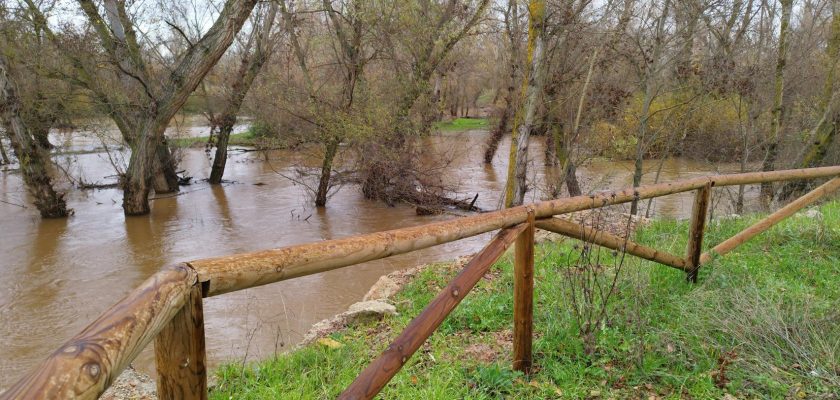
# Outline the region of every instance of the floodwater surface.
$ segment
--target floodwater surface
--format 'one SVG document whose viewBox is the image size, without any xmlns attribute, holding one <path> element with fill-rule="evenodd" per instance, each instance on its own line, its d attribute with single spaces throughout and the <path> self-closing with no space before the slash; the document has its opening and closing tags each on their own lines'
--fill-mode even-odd
<svg viewBox="0 0 840 400">
<path fill-rule="evenodd" d="M 452 214 L 418 217 L 413 207 L 365 200 L 355 186 L 345 185 L 333 195 L 325 209 L 315 209 L 306 187 L 287 178 L 297 176 L 298 166 L 308 162 L 306 153 L 289 151 L 232 152 L 225 178 L 231 182 L 215 187 L 206 183 L 211 161 L 202 149 L 184 149 L 180 166 L 196 183 L 182 187 L 179 195 L 160 195 L 153 200 L 151 215 L 125 218 L 121 208 L 121 191 L 114 189 L 80 190 L 68 188 L 67 200 L 76 215 L 62 220 L 41 220 L 26 194 L 18 171 L 7 167 L 0 175 L 0 392 L 159 268 L 176 262 L 338 238 L 455 218 Z M 372 284 L 383 274 L 425 263 L 445 260 L 477 251 L 491 238 L 491 233 L 387 259 L 210 298 L 205 301 L 206 334 L 209 363 L 261 359 L 293 347 L 315 322 L 335 315 L 362 298 Z M 477 205 L 485 209 L 498 209 L 506 171 L 507 142 L 503 143 L 492 166 L 482 164 L 484 130 L 447 134 L 427 139 L 427 148 L 452 157 L 445 171 L 446 180 L 464 199 L 479 194 Z M 89 183 L 110 183 L 121 158 L 97 151 L 98 142 L 82 135 L 67 137 L 55 134 L 52 142 L 62 144 L 64 153 L 55 158 L 70 174 Z M 631 183 L 631 162 L 592 161 L 577 171 L 586 190 L 627 187 Z M 659 169 L 661 182 L 736 170 L 737 165 L 711 165 L 677 159 L 664 162 L 648 161 L 645 182 L 652 182 Z M 689 193 L 657 199 L 651 213 L 658 216 L 683 217 L 689 212 L 693 196 Z M 546 192 L 545 176 L 552 176 L 542 165 L 542 139 L 535 139 L 532 148 L 534 189 L 528 193 L 527 201 L 540 201 Z M 135 363 L 140 370 L 153 371 L 153 354 L 148 348 Z"/>
</svg>

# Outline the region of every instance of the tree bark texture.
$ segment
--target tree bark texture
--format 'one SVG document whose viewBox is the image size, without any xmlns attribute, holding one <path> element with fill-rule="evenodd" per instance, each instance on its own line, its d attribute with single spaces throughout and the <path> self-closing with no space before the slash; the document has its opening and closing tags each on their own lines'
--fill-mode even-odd
<svg viewBox="0 0 840 400">
<path fill-rule="evenodd" d="M 5 56 L 0 53 L 0 115 L 13 150 L 19 162 L 24 181 L 29 192 L 33 196 L 35 205 L 43 218 L 57 218 L 66 217 L 69 213 L 62 194 L 55 191 L 46 166 L 51 162 L 47 152 L 39 146 L 25 125 L 21 116 L 21 103 L 17 87 L 10 73 Z"/>
</svg>

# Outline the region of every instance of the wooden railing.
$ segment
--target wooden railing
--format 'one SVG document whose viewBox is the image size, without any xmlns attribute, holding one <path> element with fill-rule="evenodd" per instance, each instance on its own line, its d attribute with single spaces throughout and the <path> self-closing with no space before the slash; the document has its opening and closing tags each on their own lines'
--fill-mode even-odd
<svg viewBox="0 0 840 400">
<path fill-rule="evenodd" d="M 207 397 L 203 312 L 202 299 L 208 297 L 353 265 L 442 244 L 496 230 L 500 231 L 374 362 L 367 367 L 339 398 L 366 399 L 375 396 L 437 328 L 509 246 L 515 243 L 514 268 L 514 315 L 513 368 L 528 373 L 532 359 L 531 353 L 533 301 L 534 228 L 540 228 L 617 250 L 685 271 L 690 281 L 696 281 L 698 269 L 714 257 L 724 254 L 804 207 L 840 188 L 840 166 L 819 168 L 712 176 L 548 201 L 431 224 L 263 251 L 194 261 L 165 268 L 149 278 L 57 350 L 0 396 L 0 400 L 17 399 L 98 398 L 138 354 L 154 339 L 158 395 L 162 399 L 203 399 Z M 562 214 L 668 195 L 696 190 L 686 256 L 678 256 L 647 247 L 610 234 L 553 217 Z M 824 184 L 706 252 L 702 253 L 704 229 L 712 187 L 814 178 L 833 178 Z"/>
</svg>

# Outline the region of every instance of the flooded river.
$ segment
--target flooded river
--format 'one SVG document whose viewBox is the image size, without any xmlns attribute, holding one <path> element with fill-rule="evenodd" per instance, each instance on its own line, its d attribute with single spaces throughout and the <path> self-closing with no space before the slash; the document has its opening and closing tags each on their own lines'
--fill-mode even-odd
<svg viewBox="0 0 840 400">
<path fill-rule="evenodd" d="M 183 187 L 178 196 L 163 196 L 152 201 L 152 213 L 147 216 L 125 218 L 121 208 L 121 191 L 116 189 L 70 190 L 66 198 L 76 215 L 64 220 L 42 220 L 30 204 L 17 171 L 0 171 L 0 376 L 1 391 L 163 265 L 188 260 L 338 238 L 453 218 L 452 214 L 420 218 L 410 206 L 389 207 L 381 203 L 365 200 L 355 186 L 344 186 L 331 198 L 326 209 L 314 209 L 306 189 L 281 175 L 294 176 L 294 168 L 303 155 L 287 151 L 233 153 L 225 177 L 232 182 L 215 188 L 201 180 L 209 175 L 210 160 L 202 149 L 185 149 L 180 167 L 196 178 L 194 184 Z M 444 260 L 477 251 L 491 236 L 485 235 L 383 260 L 207 299 L 205 309 L 208 358 L 212 366 L 225 361 L 264 358 L 292 347 L 314 323 L 342 311 L 362 297 L 381 274 L 427 262 Z M 477 205 L 488 210 L 499 206 L 506 168 L 502 155 L 508 154 L 508 142 L 503 143 L 492 167 L 481 164 L 485 131 L 470 131 L 429 138 L 428 146 L 455 155 L 446 175 L 465 198 L 479 193 Z M 583 186 L 589 190 L 630 186 L 631 162 L 593 161 L 578 170 Z M 102 152 L 90 151 L 56 157 L 72 175 L 82 175 L 87 182 L 108 182 L 114 173 L 110 159 Z M 735 165 L 710 165 L 682 160 L 670 160 L 661 166 L 661 182 L 738 169 Z M 653 208 L 655 215 L 682 217 L 691 209 L 690 193 L 658 199 Z M 540 138 L 532 146 L 536 184 L 527 201 L 541 200 L 545 189 Z M 71 149 L 95 150 L 98 141 L 76 136 L 65 140 Z M 153 353 L 147 348 L 135 365 L 142 370 L 153 370 Z M 651 162 L 645 182 L 652 181 L 659 162 Z"/>
</svg>

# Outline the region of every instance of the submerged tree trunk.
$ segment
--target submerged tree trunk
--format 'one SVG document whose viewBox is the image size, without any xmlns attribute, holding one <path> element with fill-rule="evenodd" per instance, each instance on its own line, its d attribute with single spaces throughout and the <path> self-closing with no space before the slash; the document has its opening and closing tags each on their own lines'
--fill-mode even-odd
<svg viewBox="0 0 840 400">
<path fill-rule="evenodd" d="M 154 161 L 154 172 L 153 187 L 156 193 L 170 193 L 179 191 L 179 181 L 176 169 L 176 163 L 173 157 L 165 137 L 163 137 L 162 142 L 157 145 L 156 154 Z"/>
<path fill-rule="evenodd" d="M 332 138 L 325 144 L 325 154 L 323 160 L 319 184 L 316 195 L 315 205 L 319 207 L 325 207 L 330 186 L 330 180 L 332 172 L 333 164 L 340 142 L 339 138 Z"/>
<path fill-rule="evenodd" d="M 211 173 L 208 181 L 211 184 L 221 184 L 225 169 L 228 152 L 228 147 L 231 134 L 236 120 L 236 116 L 225 113 L 222 117 L 222 122 L 218 130 L 215 154 L 211 168 Z"/>
<path fill-rule="evenodd" d="M 0 162 L 2 162 L 2 164 L 10 164 L 10 161 L 8 156 L 6 152 L 5 146 L 2 142 L 2 140 L 0 140 Z"/>
<path fill-rule="evenodd" d="M 554 152 L 557 159 L 562 168 L 562 173 L 561 178 L 566 185 L 570 196 L 578 196 L 582 194 L 579 182 L 576 175 L 576 166 L 575 161 L 572 157 L 572 146 L 577 141 L 580 130 L 580 126 L 588 91 L 595 69 L 595 65 L 602 47 L 598 47 L 593 51 L 587 71 L 586 77 L 582 86 L 574 121 L 570 134 L 557 135 L 555 139 L 556 145 Z"/>
<path fill-rule="evenodd" d="M 518 124 L 520 118 L 515 118 L 509 161 L 505 198 L 505 207 L 511 207 L 523 204 L 527 183 L 528 141 L 533 128 L 539 95 L 542 91 L 544 81 L 542 63 L 544 48 L 544 34 L 545 0 L 529 0 L 529 32 L 527 60 L 530 68 L 526 73 L 522 92 L 524 117 L 521 124 Z"/>
<path fill-rule="evenodd" d="M 0 115 L 12 147 L 19 161 L 22 175 L 29 192 L 34 198 L 34 203 L 43 218 L 55 218 L 66 217 L 69 213 L 62 194 L 56 192 L 53 186 L 46 166 L 50 161 L 49 156 L 41 149 L 24 124 L 20 114 L 21 104 L 16 85 L 12 79 L 4 56 L 0 53 Z"/>
<path fill-rule="evenodd" d="M 232 42 L 255 5 L 257 0 L 248 0 L 238 1 L 228 0 L 214 24 L 198 42 L 188 50 L 172 73 L 163 94 L 157 99 L 140 126 L 125 177 L 123 207 L 126 215 L 142 215 L 150 212 L 148 196 L 150 190 L 154 164 L 158 147 L 164 141 L 163 134 L 171 119 L 186 101 L 190 95 Z M 107 41 L 107 33 L 103 33 Z"/>
<path fill-rule="evenodd" d="M 784 115 L 784 75 L 786 67 L 787 45 L 787 40 L 792 10 L 793 0 L 780 0 L 782 8 L 782 15 L 780 24 L 779 43 L 774 81 L 774 92 L 773 107 L 771 111 L 772 116 L 770 128 L 765 149 L 765 155 L 762 167 L 762 171 L 770 171 L 774 169 L 778 153 Z M 766 182 L 761 184 L 761 200 L 765 205 L 769 205 L 773 197 L 773 186 L 771 182 Z"/>
</svg>

